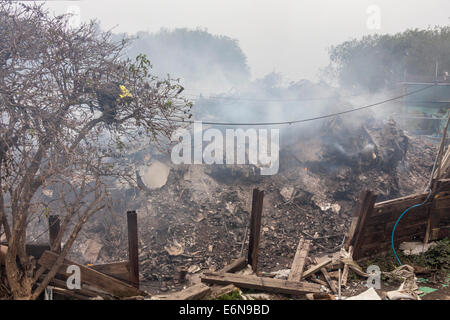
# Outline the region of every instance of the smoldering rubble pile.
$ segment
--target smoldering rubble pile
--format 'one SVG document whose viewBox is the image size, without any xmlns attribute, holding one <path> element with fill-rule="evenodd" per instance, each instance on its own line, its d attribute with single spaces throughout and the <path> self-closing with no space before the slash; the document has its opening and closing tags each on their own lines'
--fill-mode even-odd
<svg viewBox="0 0 450 320">
<path fill-rule="evenodd" d="M 237 259 L 217 272 L 203 272 L 198 279 L 189 286 L 181 291 L 165 294 L 154 295 L 146 299 L 161 300 L 220 299 L 226 295 L 245 300 L 276 300 L 283 299 L 286 295 L 314 300 L 421 300 L 420 295 L 424 289 L 418 287 L 413 266 L 403 265 L 390 272 L 376 271 L 376 275 L 400 283 L 400 287 L 380 290 L 377 285 L 369 286 L 369 290 L 365 285 L 356 289 L 348 280 L 354 274 L 366 279 L 365 283 L 370 283 L 375 273 L 366 273 L 361 268 L 352 258 L 352 245 L 346 251 L 344 247 L 332 254 L 313 258 L 308 255 L 311 244 L 311 240 L 300 239 L 290 269 L 284 269 L 274 272 L 257 272 L 255 266 L 247 265 L 247 259 L 243 257 Z M 254 290 L 243 293 L 240 288 Z M 254 293 L 255 289 L 260 293 Z"/>
<path fill-rule="evenodd" d="M 147 161 L 147 165 L 139 169 L 141 181 L 147 188 L 124 189 L 116 190 L 115 214 L 100 216 L 87 226 L 80 237 L 72 255 L 78 261 L 86 263 L 100 263 L 126 258 L 127 246 L 125 215 L 126 210 L 137 210 L 139 226 L 141 284 L 153 284 L 157 290 L 165 291 L 176 285 L 180 273 L 195 274 L 202 270 L 218 270 L 244 252 L 251 207 L 251 190 L 256 187 L 265 191 L 259 258 L 260 269 L 268 272 L 289 268 L 300 238 L 311 240 L 310 255 L 339 251 L 350 223 L 352 214 L 361 190 L 365 188 L 377 192 L 379 201 L 423 191 L 432 168 L 436 147 L 431 143 L 408 135 L 400 130 L 393 121 L 380 121 L 369 118 L 356 126 L 339 117 L 323 123 L 315 135 L 304 136 L 291 134 L 280 150 L 280 169 L 278 174 L 271 176 L 260 176 L 254 167 L 233 165 L 173 165 L 168 155 L 141 151 L 139 156 Z"/>
</svg>

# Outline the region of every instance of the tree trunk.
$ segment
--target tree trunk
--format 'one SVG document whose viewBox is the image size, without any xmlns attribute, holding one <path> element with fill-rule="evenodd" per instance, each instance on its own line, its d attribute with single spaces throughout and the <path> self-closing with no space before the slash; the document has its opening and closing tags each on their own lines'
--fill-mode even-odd
<svg viewBox="0 0 450 320">
<path fill-rule="evenodd" d="M 14 299 L 19 300 L 30 300 L 32 293 L 32 279 L 29 278 L 26 272 L 19 267 L 17 263 L 17 243 L 12 246 L 8 246 L 8 250 L 6 256 L 5 265 L 5 269 L 8 282 L 10 289 Z"/>
</svg>

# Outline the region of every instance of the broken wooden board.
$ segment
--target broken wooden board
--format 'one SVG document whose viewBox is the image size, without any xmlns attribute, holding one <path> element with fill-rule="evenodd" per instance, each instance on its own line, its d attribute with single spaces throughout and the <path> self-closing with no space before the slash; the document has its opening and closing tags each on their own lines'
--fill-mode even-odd
<svg viewBox="0 0 450 320">
<path fill-rule="evenodd" d="M 62 280 L 54 278 L 50 282 L 50 286 L 55 288 L 62 289 L 64 290 L 59 292 L 60 294 L 70 298 L 70 297 L 75 298 L 82 296 L 89 299 L 101 296 L 100 297 L 105 300 L 113 300 L 114 298 L 110 295 L 102 291 L 92 287 L 88 285 L 83 284 L 80 289 L 74 289 L 68 290 L 66 282 Z M 39 280 L 42 281 L 43 277 Z"/>
<path fill-rule="evenodd" d="M 128 283 L 129 281 L 129 262 L 127 261 L 120 261 L 122 262 L 117 262 L 102 264 L 93 265 L 89 266 L 89 268 L 110 276 Z"/>
<path fill-rule="evenodd" d="M 325 267 L 324 267 L 320 269 L 320 270 L 329 286 L 333 293 L 337 294 L 338 292 L 338 290 L 336 284 L 331 278 L 330 274 L 328 272 Z M 316 257 L 312 260 L 317 264 L 319 263 L 319 261 Z"/>
<path fill-rule="evenodd" d="M 416 204 L 424 202 L 427 197 L 429 193 L 427 191 L 426 193 L 414 194 L 403 197 L 397 198 L 376 203 L 374 206 L 373 216 L 375 217 L 381 215 L 391 212 L 402 212 L 406 209 Z"/>
<path fill-rule="evenodd" d="M 147 293 L 136 288 L 128 284 L 109 276 L 85 266 L 78 264 L 67 259 L 65 259 L 57 274 L 67 277 L 66 271 L 69 265 L 75 265 L 80 268 L 81 278 L 81 284 L 86 283 L 118 297 L 127 297 L 132 296 L 147 295 Z M 50 270 L 53 266 L 59 256 L 55 253 L 50 251 L 45 251 L 37 263 L 45 267 Z"/>
<path fill-rule="evenodd" d="M 303 273 L 302 278 L 306 278 L 321 270 L 321 269 L 325 267 L 332 262 L 332 259 L 328 258 L 329 259 L 326 259 L 320 263 L 310 267 L 310 268 Z"/>
<path fill-rule="evenodd" d="M 326 287 L 327 286 L 327 282 L 324 281 L 320 279 L 315 277 L 311 277 L 310 281 L 311 279 L 311 281 Z"/>
<path fill-rule="evenodd" d="M 232 273 L 237 272 L 243 269 L 247 266 L 247 261 L 246 257 L 241 257 L 233 261 L 229 264 L 225 266 L 225 267 L 218 271 L 220 273 Z"/>
<path fill-rule="evenodd" d="M 202 282 L 213 284 L 233 284 L 240 288 L 254 289 L 264 291 L 294 295 L 299 295 L 303 294 L 320 292 L 320 285 L 306 282 L 305 281 L 301 282 L 277 279 L 259 277 L 252 275 L 240 275 L 228 273 L 223 274 L 217 273 L 205 273 L 201 278 Z"/>
<path fill-rule="evenodd" d="M 353 246 L 355 252 L 359 252 L 362 242 L 362 237 L 364 233 L 367 220 L 371 217 L 373 211 L 377 196 L 371 191 L 365 190 L 361 194 L 359 206 L 356 212 L 354 217 L 357 217 L 357 221 L 353 220 L 351 225 L 348 239 L 346 243 L 346 248 L 349 249 L 349 246 Z"/>
<path fill-rule="evenodd" d="M 309 293 L 311 294 L 306 294 L 307 299 L 310 300 L 336 300 L 335 296 L 332 295 L 328 293 Z"/>
<path fill-rule="evenodd" d="M 194 285 L 185 289 L 181 291 L 172 293 L 165 295 L 160 295 L 154 296 L 153 295 L 152 300 L 197 300 L 202 298 L 209 294 L 211 292 L 211 288 L 204 284 L 200 283 L 195 285 Z"/>
<path fill-rule="evenodd" d="M 372 201 L 369 196 L 369 192 L 361 193 L 359 209 L 355 211 L 355 215 L 348 233 L 349 236 L 346 243 L 346 248 L 353 244 L 353 259 L 356 261 L 384 253 L 391 250 L 392 246 L 391 239 L 394 225 L 398 222 L 394 237 L 394 246 L 398 247 L 401 242 L 422 240 L 426 242 L 445 238 L 448 234 L 450 219 L 450 182 L 443 178 L 435 183 L 433 198 L 429 196 L 429 192 L 420 193 L 373 204 L 373 210 L 369 210 Z M 399 217 L 409 208 L 408 214 L 398 221 Z M 343 274 L 343 282 L 345 283 L 348 266 Z"/>
<path fill-rule="evenodd" d="M 349 270 L 349 265 L 348 263 L 344 263 L 343 273 L 342 274 L 341 281 L 341 285 L 345 287 L 347 283 L 348 276 Z M 348 258 L 351 259 L 352 259 L 353 253 L 353 248 L 351 245 L 348 250 Z"/>
<path fill-rule="evenodd" d="M 293 262 L 291 268 L 288 279 L 290 281 L 300 281 L 302 277 L 303 271 L 308 253 L 309 253 L 311 242 L 310 240 L 306 240 L 302 237 L 299 242 Z"/>
<path fill-rule="evenodd" d="M 439 193 L 440 191 L 449 190 L 450 190 L 450 179 L 446 178 L 448 179 L 441 179 L 436 182 L 436 191 L 434 192 Z"/>
<path fill-rule="evenodd" d="M 84 295 L 80 294 L 76 291 L 62 288 L 58 287 L 52 287 L 53 293 L 54 294 L 63 296 L 67 298 L 70 298 L 78 300 L 89 300 L 92 298 L 91 297 Z"/>
</svg>

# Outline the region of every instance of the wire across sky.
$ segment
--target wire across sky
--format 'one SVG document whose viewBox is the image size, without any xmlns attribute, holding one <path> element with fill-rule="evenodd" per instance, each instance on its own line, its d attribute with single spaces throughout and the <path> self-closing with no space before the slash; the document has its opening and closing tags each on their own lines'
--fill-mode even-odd
<svg viewBox="0 0 450 320">
<path fill-rule="evenodd" d="M 261 126 L 284 125 L 289 125 L 307 122 L 322 119 L 333 117 L 366 109 L 381 105 L 390 102 L 395 101 L 428 89 L 436 85 L 437 84 L 433 84 L 407 93 L 401 95 L 374 103 L 351 109 L 333 113 L 309 118 L 288 121 L 272 122 L 217 122 L 213 121 L 191 120 L 166 119 L 160 118 L 157 120 L 163 120 L 175 122 L 180 123 L 191 123 L 200 122 L 204 124 L 223 126 Z"/>
</svg>

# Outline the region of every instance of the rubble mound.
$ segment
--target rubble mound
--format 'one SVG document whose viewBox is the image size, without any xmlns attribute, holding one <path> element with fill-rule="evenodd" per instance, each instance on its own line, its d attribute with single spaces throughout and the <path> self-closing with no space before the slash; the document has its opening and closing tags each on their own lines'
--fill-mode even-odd
<svg viewBox="0 0 450 320">
<path fill-rule="evenodd" d="M 126 210 L 137 209 L 139 228 L 141 275 L 143 283 L 153 284 L 163 291 L 173 286 L 180 268 L 188 269 L 191 274 L 204 269 L 217 270 L 241 254 L 250 218 L 252 187 L 265 191 L 261 236 L 259 264 L 262 270 L 271 271 L 290 267 L 300 236 L 312 240 L 311 253 L 333 252 L 342 244 L 361 190 L 369 189 L 378 194 L 378 202 L 417 192 L 422 192 L 429 177 L 437 149 L 435 145 L 407 135 L 392 121 L 383 122 L 369 118 L 358 125 L 350 124 L 351 120 L 338 117 L 330 121 L 324 122 L 314 135 L 308 136 L 291 132 L 280 150 L 280 169 L 278 174 L 271 176 L 255 176 L 253 166 L 236 167 L 208 165 L 171 165 L 168 155 L 165 165 L 171 167 L 165 184 L 158 189 L 130 192 L 118 191 L 115 206 L 116 214 L 99 217 L 85 231 L 86 238 L 101 225 L 103 246 L 96 261 L 89 261 L 75 249 L 73 254 L 86 263 L 105 262 L 127 258 L 127 246 L 125 214 Z"/>
</svg>

